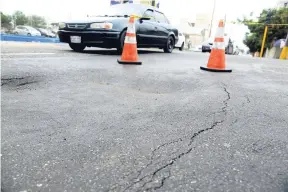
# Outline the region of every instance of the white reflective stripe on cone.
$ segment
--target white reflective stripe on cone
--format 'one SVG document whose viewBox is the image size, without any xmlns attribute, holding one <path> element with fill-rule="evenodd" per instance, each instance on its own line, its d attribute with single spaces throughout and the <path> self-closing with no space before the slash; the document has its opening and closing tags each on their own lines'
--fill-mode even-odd
<svg viewBox="0 0 288 192">
<path fill-rule="evenodd" d="M 135 35 L 135 25 L 134 24 L 130 24 L 130 22 L 127 29 L 127 33 L 134 33 Z"/>
<path fill-rule="evenodd" d="M 213 49 L 221 49 L 225 50 L 225 43 L 223 42 L 214 42 L 213 45 Z"/>
<path fill-rule="evenodd" d="M 125 39 L 125 43 L 134 44 L 136 44 L 137 43 L 136 38 L 137 37 L 132 37 L 126 36 Z"/>
<path fill-rule="evenodd" d="M 225 28 L 221 27 L 217 29 L 215 36 L 215 38 L 218 38 L 221 37 L 219 38 L 224 37 L 224 29 Z"/>
</svg>

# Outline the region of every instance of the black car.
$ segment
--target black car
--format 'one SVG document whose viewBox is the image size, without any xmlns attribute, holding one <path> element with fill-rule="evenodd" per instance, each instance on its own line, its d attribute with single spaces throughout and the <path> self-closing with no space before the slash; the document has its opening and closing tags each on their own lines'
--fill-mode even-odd
<svg viewBox="0 0 288 192">
<path fill-rule="evenodd" d="M 52 33 L 45 29 L 41 28 L 36 28 L 41 34 L 41 36 L 48 37 L 56 37 L 56 35 Z"/>
<path fill-rule="evenodd" d="M 231 40 L 230 38 L 227 45 L 226 43 L 225 50 L 225 54 L 233 54 L 233 48 L 234 46 L 232 41 Z M 206 43 L 202 45 L 202 52 L 208 52 L 210 53 L 213 46 L 213 43 Z"/>
<path fill-rule="evenodd" d="M 211 51 L 213 45 L 213 43 L 206 43 L 208 44 L 203 44 L 202 47 L 202 52 L 211 52 Z"/>
<path fill-rule="evenodd" d="M 159 48 L 164 49 L 164 52 L 171 53 L 178 40 L 178 30 L 172 27 L 165 15 L 156 8 L 155 7 L 138 4 L 119 4 L 111 6 L 105 15 L 101 15 L 96 17 L 88 17 L 85 21 L 80 21 L 63 23 L 59 23 L 59 28 L 58 35 L 61 42 L 69 43 L 70 46 L 74 51 L 81 52 L 87 47 L 116 48 L 121 54 L 124 43 L 125 36 L 130 15 L 136 15 L 141 18 L 135 20 L 135 26 L 138 48 Z"/>
</svg>

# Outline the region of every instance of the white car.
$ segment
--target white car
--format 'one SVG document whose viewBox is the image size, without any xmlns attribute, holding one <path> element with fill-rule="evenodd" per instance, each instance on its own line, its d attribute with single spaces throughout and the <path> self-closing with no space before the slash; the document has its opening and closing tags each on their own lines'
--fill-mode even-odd
<svg viewBox="0 0 288 192">
<path fill-rule="evenodd" d="M 179 32 L 178 35 L 178 39 L 179 37 L 177 44 L 173 47 L 178 48 L 179 48 L 180 51 L 183 51 L 184 50 L 185 42 L 185 37 L 183 33 Z"/>
<path fill-rule="evenodd" d="M 16 26 L 15 31 L 14 29 L 14 34 L 24 35 L 31 36 L 41 36 L 41 33 L 39 31 L 32 27 L 28 26 Z"/>
</svg>

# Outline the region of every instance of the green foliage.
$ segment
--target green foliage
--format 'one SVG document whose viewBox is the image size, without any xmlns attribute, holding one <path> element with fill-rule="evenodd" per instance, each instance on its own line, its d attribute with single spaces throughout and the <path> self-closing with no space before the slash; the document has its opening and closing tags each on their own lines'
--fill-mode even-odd
<svg viewBox="0 0 288 192">
<path fill-rule="evenodd" d="M 242 42 L 249 47 L 251 52 L 253 52 L 260 51 L 261 47 L 261 44 L 265 27 L 266 18 L 267 14 L 269 11 L 272 13 L 271 20 L 269 24 L 288 24 L 288 8 L 282 8 L 280 9 L 266 9 L 262 11 L 256 22 L 251 19 L 246 18 L 245 16 L 242 20 L 238 19 L 237 21 L 246 25 L 250 31 L 250 35 L 246 35 L 245 40 Z M 269 25 L 266 39 L 265 48 L 271 47 L 272 40 L 284 38 L 287 36 L 288 26 L 283 26 Z"/>
<path fill-rule="evenodd" d="M 47 24 L 45 18 L 37 15 L 26 16 L 22 11 L 15 11 L 12 16 L 9 15 L 5 15 L 5 14 L 1 12 L 1 27 L 8 28 L 6 29 L 11 29 L 12 27 L 11 23 L 12 23 L 17 26 L 18 25 L 27 25 L 36 28 L 46 28 Z"/>
<path fill-rule="evenodd" d="M 28 20 L 26 16 L 23 12 L 19 11 L 16 11 L 12 16 L 14 20 L 16 25 L 24 25 L 26 24 Z"/>
<path fill-rule="evenodd" d="M 250 33 L 252 34 L 246 34 L 245 38 L 243 42 L 250 50 L 250 52 L 256 52 L 260 50 L 261 46 L 261 41 L 259 41 L 259 36 L 254 33 Z"/>
<path fill-rule="evenodd" d="M 43 17 L 35 15 L 31 15 L 33 16 L 29 16 L 28 19 L 28 24 L 33 27 L 38 28 L 46 28 L 46 24 L 47 26 L 45 19 Z"/>
<path fill-rule="evenodd" d="M 10 15 L 6 15 L 1 12 L 1 27 L 9 29 L 11 28 L 11 24 L 12 18 Z"/>
</svg>

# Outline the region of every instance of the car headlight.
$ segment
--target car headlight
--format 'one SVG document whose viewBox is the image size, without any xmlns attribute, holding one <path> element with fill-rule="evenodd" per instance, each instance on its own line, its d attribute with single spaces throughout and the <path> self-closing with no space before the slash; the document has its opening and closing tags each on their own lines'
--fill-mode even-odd
<svg viewBox="0 0 288 192">
<path fill-rule="evenodd" d="M 59 29 L 64 28 L 66 27 L 66 23 L 62 22 L 63 23 L 59 23 Z"/>
<path fill-rule="evenodd" d="M 90 28 L 95 29 L 112 29 L 113 25 L 114 24 L 105 22 L 103 23 L 94 23 L 90 24 Z"/>
</svg>

